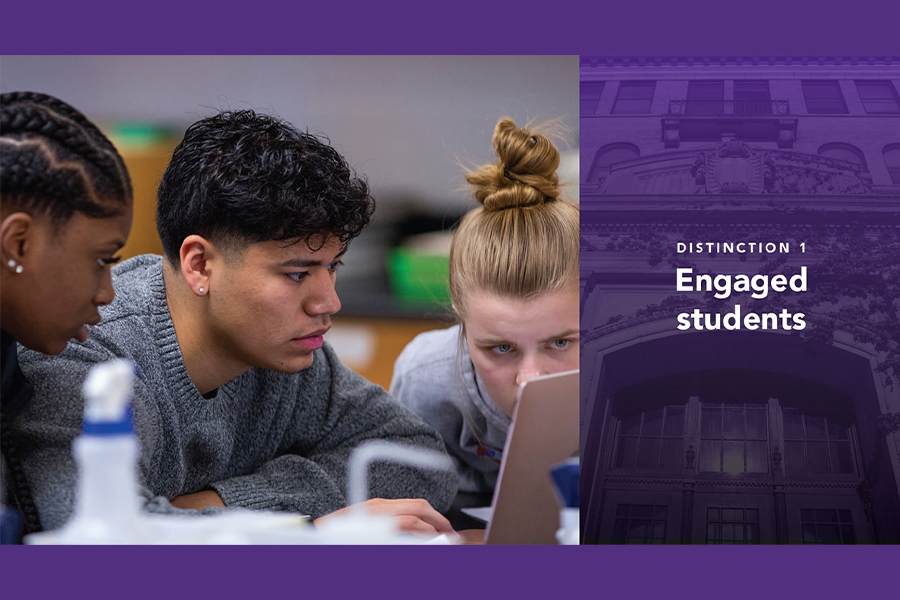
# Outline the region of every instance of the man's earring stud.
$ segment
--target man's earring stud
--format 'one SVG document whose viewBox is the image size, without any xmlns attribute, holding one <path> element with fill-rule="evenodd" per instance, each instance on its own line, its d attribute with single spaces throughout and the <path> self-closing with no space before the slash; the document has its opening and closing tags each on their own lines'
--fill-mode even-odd
<svg viewBox="0 0 900 600">
<path fill-rule="evenodd" d="M 8 267 L 12 269 L 14 269 L 15 273 L 19 274 L 23 272 L 23 268 L 21 265 L 17 265 L 14 259 L 9 259 L 7 263 Z"/>
</svg>

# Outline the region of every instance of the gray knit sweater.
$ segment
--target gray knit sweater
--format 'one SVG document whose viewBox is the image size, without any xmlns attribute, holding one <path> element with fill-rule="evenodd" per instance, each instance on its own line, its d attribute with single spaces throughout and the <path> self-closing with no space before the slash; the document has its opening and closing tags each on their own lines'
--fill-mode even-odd
<svg viewBox="0 0 900 600">
<path fill-rule="evenodd" d="M 457 466 L 460 492 L 492 494 L 499 472 L 499 455 L 489 456 L 483 453 L 503 450 L 511 418 L 501 411 L 488 396 L 480 379 L 475 372 L 464 339 L 460 347 L 460 326 L 455 326 L 447 329 L 422 333 L 408 344 L 396 361 L 390 391 L 394 397 L 421 417 L 441 434 L 447 449 Z"/>
<path fill-rule="evenodd" d="M 81 386 L 91 365 L 115 357 L 132 358 L 140 368 L 133 405 L 135 428 L 141 444 L 140 475 L 150 511 L 174 511 L 166 499 L 207 489 L 216 490 L 227 506 L 294 511 L 317 517 L 346 506 L 346 464 L 353 448 L 363 441 L 375 438 L 442 451 L 441 438 L 411 412 L 393 402 L 381 387 L 371 384 L 342 365 L 328 344 L 315 352 L 313 366 L 298 373 L 283 373 L 255 368 L 221 386 L 214 398 L 204 400 L 188 375 L 167 306 L 160 256 L 145 255 L 128 260 L 112 270 L 116 301 L 101 309 L 102 323 L 91 328 L 88 342 L 71 344 L 57 357 L 26 350 L 19 353 L 22 370 L 35 387 L 34 398 L 16 421 L 14 435 L 20 440 L 26 472 L 45 529 L 57 528 L 65 522 L 73 508 L 76 472 L 70 445 L 82 429 L 83 409 Z M 388 463 L 377 463 L 369 470 L 370 497 L 427 499 L 439 512 L 448 509 L 456 492 L 456 475 L 418 470 Z"/>
</svg>

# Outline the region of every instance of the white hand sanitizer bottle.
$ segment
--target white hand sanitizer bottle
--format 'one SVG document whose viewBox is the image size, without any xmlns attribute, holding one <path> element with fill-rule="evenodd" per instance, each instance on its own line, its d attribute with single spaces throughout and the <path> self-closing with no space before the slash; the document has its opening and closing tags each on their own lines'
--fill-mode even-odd
<svg viewBox="0 0 900 600">
<path fill-rule="evenodd" d="M 31 536 L 27 543 L 86 544 L 135 544 L 151 542 L 141 510 L 137 479 L 138 442 L 134 433 L 131 408 L 135 367 L 131 361 L 117 359 L 94 366 L 84 382 L 85 412 L 83 434 L 73 441 L 73 453 L 78 469 L 78 478 L 75 510 L 67 523 L 61 530 Z"/>
<path fill-rule="evenodd" d="M 556 533 L 557 542 L 562 545 L 578 545 L 580 538 L 579 484 L 580 474 L 580 465 L 578 457 L 573 457 L 551 468 L 551 476 L 554 482 L 557 495 L 562 505 L 560 512 L 560 527 Z"/>
</svg>

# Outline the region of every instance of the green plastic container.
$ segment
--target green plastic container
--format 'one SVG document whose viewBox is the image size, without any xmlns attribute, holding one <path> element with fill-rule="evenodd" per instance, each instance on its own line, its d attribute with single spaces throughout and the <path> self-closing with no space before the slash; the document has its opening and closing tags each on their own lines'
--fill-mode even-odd
<svg viewBox="0 0 900 600">
<path fill-rule="evenodd" d="M 151 149 L 162 143 L 179 138 L 178 134 L 167 127 L 160 124 L 125 121 L 116 123 L 107 133 L 115 144 L 132 150 Z"/>
<path fill-rule="evenodd" d="M 388 258 L 388 272 L 391 288 L 396 298 L 403 302 L 421 304 L 449 304 L 450 300 L 448 277 L 449 256 L 444 255 L 426 254 L 403 248 L 397 248 L 390 251 Z"/>
</svg>

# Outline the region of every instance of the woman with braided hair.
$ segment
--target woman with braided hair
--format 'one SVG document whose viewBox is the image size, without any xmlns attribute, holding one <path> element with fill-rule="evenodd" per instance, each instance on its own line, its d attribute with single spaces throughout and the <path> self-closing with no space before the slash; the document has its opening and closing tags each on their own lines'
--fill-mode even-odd
<svg viewBox="0 0 900 600">
<path fill-rule="evenodd" d="M 23 514 L 25 533 L 40 530 L 40 524 L 15 447 L 8 434 L 9 425 L 29 398 L 29 385 L 18 367 L 16 343 L 47 354 L 60 354 L 72 338 L 84 341 L 88 334 L 86 326 L 99 322 L 98 307 L 112 302 L 114 294 L 109 270 L 131 229 L 133 196 L 130 179 L 123 160 L 109 140 L 79 111 L 52 96 L 31 92 L 13 92 L 0 95 L 0 284 L 0 325 L 2 329 L 2 388 L 0 392 L 0 440 L 3 457 L 3 504 L 17 505 Z M 2 541 L 15 541 L 17 535 L 7 518 L 14 514 L 4 506 Z"/>
<path fill-rule="evenodd" d="M 480 206 L 466 214 L 454 234 L 450 249 L 449 280 L 452 304 L 460 324 L 449 329 L 422 333 L 405 348 L 395 364 L 391 393 L 441 433 L 447 450 L 457 463 L 461 495 L 469 494 L 474 505 L 488 503 L 497 479 L 502 451 L 520 383 L 536 376 L 578 369 L 579 359 L 579 207 L 562 198 L 557 172 L 561 154 L 547 136 L 518 126 L 509 118 L 502 118 L 496 126 L 491 142 L 499 160 L 466 175 Z"/>
</svg>

